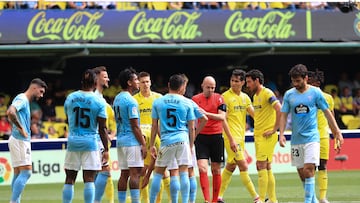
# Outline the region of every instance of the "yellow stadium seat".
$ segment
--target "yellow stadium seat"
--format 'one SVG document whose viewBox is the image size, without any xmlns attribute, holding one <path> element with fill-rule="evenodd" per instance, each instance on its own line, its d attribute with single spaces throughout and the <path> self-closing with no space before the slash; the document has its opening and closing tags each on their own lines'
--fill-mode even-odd
<svg viewBox="0 0 360 203">
<path fill-rule="evenodd" d="M 342 115 L 341 118 L 343 123 L 347 126 L 349 125 L 350 120 L 354 119 L 355 117 L 352 115 Z"/>
<path fill-rule="evenodd" d="M 359 129 L 360 127 L 360 117 L 354 117 L 354 118 L 349 120 L 347 127 L 349 129 Z"/>
<path fill-rule="evenodd" d="M 64 121 L 66 120 L 66 116 L 64 108 L 64 106 L 57 106 L 55 107 L 56 117 L 58 119 Z"/>
</svg>

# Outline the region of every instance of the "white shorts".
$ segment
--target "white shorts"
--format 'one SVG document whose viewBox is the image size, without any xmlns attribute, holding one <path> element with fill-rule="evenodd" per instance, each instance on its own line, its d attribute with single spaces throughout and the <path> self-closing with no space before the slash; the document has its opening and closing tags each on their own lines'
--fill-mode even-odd
<svg viewBox="0 0 360 203">
<path fill-rule="evenodd" d="M 178 166 L 185 165 L 190 166 L 192 163 L 191 153 L 189 144 L 185 142 L 179 142 L 164 147 L 160 147 L 155 164 L 155 166 L 160 167 L 168 167 L 169 170 L 176 169 L 178 169 Z"/>
<path fill-rule="evenodd" d="M 82 168 L 84 170 L 101 170 L 102 166 L 99 151 L 66 151 L 65 161 L 64 166 L 65 169 L 78 171 Z"/>
<path fill-rule="evenodd" d="M 126 170 L 130 168 L 140 167 L 144 167 L 144 160 L 142 156 L 141 150 L 141 146 L 132 146 L 130 147 L 117 147 L 117 151 L 119 167 L 122 170 Z"/>
<path fill-rule="evenodd" d="M 191 164 L 187 167 L 189 168 L 193 168 L 197 167 L 197 161 L 196 156 L 195 147 L 194 145 L 191 151 Z M 175 158 L 174 160 L 173 158 L 173 162 L 167 167 L 168 170 L 172 170 L 180 168 L 179 167 Z"/>
<path fill-rule="evenodd" d="M 12 136 L 10 136 L 8 146 L 9 148 L 12 165 L 13 167 L 17 167 L 22 166 L 32 165 L 31 152 L 31 142 L 17 139 Z"/>
<path fill-rule="evenodd" d="M 291 150 L 292 166 L 296 166 L 298 168 L 303 168 L 305 163 L 311 163 L 316 165 L 317 166 L 319 165 L 320 155 L 320 143 L 316 142 L 312 142 L 310 143 L 295 145 L 291 145 Z"/>
</svg>

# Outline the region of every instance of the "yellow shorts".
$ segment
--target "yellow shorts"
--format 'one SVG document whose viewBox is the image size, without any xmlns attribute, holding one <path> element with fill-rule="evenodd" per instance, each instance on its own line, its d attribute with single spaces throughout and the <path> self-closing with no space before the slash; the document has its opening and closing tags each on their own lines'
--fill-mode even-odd
<svg viewBox="0 0 360 203">
<path fill-rule="evenodd" d="M 328 160 L 329 158 L 329 139 L 328 137 L 326 138 L 320 138 L 320 159 Z"/>
<path fill-rule="evenodd" d="M 238 151 L 236 153 L 231 150 L 230 144 L 228 140 L 224 140 L 225 147 L 227 155 L 227 160 L 226 162 L 230 164 L 236 164 L 236 161 L 244 160 L 244 151 L 245 147 L 244 145 L 244 141 L 237 142 L 238 144 L 238 148 L 237 146 Z"/>
<path fill-rule="evenodd" d="M 265 139 L 263 138 L 261 138 L 257 140 L 257 136 L 263 136 L 261 135 L 254 135 L 254 141 L 255 145 L 256 157 L 257 161 L 265 161 L 272 162 L 272 160 L 274 152 L 275 147 L 278 141 L 278 135 L 276 131 L 275 133 Z"/>
</svg>

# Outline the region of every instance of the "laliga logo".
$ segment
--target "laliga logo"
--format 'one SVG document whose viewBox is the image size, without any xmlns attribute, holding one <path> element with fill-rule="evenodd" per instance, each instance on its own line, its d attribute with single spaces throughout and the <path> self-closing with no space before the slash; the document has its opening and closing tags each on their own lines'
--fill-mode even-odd
<svg viewBox="0 0 360 203">
<path fill-rule="evenodd" d="M 360 37 L 360 13 L 359 13 L 355 15 L 357 16 L 355 17 L 357 17 L 354 21 L 353 27 L 356 34 L 356 35 Z"/>
<path fill-rule="evenodd" d="M 11 166 L 7 159 L 3 157 L 0 157 L 0 184 L 6 181 L 10 178 L 11 170 Z"/>
</svg>

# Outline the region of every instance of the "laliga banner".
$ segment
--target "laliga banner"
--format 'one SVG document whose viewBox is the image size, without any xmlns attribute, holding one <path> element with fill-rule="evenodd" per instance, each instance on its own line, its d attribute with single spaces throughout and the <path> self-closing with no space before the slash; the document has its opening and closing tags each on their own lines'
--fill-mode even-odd
<svg viewBox="0 0 360 203">
<path fill-rule="evenodd" d="M 65 154 L 66 150 L 35 150 L 36 147 L 33 144 L 32 157 L 32 165 L 33 169 L 32 174 L 28 182 L 29 184 L 50 183 L 62 183 L 65 179 L 64 164 Z M 273 159 L 273 169 L 274 173 L 295 172 L 295 168 L 291 166 L 290 153 L 290 142 L 286 148 L 278 147 L 277 145 Z M 10 185 L 13 174 L 13 169 L 11 165 L 10 154 L 8 151 L 1 151 L 0 158 L 0 185 Z M 248 153 L 249 171 L 250 174 L 257 174 L 255 160 L 254 142 L 250 142 L 245 145 Z M 116 148 L 112 147 L 110 150 L 110 157 L 112 161 L 110 165 L 112 170 L 112 176 L 113 180 L 118 180 L 120 173 L 117 158 L 117 153 Z M 82 177 L 81 171 L 78 175 L 78 182 Z M 2 149 L 5 143 L 4 141 L 0 146 Z M 240 174 L 237 169 L 234 174 Z M 210 167 L 209 168 L 209 174 L 211 174 Z M 199 172 L 195 170 L 197 174 Z"/>
<path fill-rule="evenodd" d="M 263 42 L 267 41 L 282 42 L 345 41 L 360 41 L 360 13 L 355 12 L 345 13 L 338 11 L 309 11 L 269 10 L 256 11 L 242 10 L 231 11 L 227 10 L 189 10 L 157 11 L 149 10 L 143 11 L 89 10 L 66 10 L 62 11 L 46 10 L 2 10 L 0 14 L 0 44 L 59 43 L 141 43 L 174 42 L 179 43 L 194 42 L 199 43 L 220 42 Z"/>
</svg>

